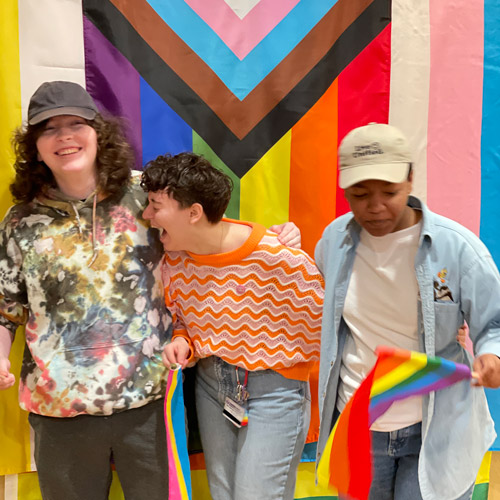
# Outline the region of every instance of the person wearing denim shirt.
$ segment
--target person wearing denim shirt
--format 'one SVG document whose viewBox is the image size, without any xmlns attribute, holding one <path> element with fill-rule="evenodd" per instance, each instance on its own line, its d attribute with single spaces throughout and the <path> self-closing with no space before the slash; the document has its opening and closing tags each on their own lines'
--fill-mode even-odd
<svg viewBox="0 0 500 500">
<path fill-rule="evenodd" d="M 358 377 L 368 372 L 373 348 L 378 340 L 400 347 L 399 342 L 415 343 L 416 350 L 472 366 L 475 388 L 465 381 L 395 408 L 387 432 L 372 429 L 374 477 L 369 497 L 373 500 L 397 499 L 452 500 L 471 499 L 474 482 L 484 454 L 492 444 L 496 435 L 482 386 L 497 388 L 500 384 L 500 276 L 489 252 L 479 238 L 458 223 L 430 211 L 420 199 L 410 195 L 413 174 L 408 143 L 399 130 L 385 124 L 370 124 L 352 131 L 345 137 L 339 149 L 340 187 L 345 189 L 352 212 L 338 218 L 326 228 L 315 250 L 316 262 L 325 279 L 325 290 L 319 382 L 320 427 L 317 459 L 319 460 L 336 418 Z M 456 335 L 464 320 L 468 323 L 475 354 L 474 360 L 456 341 Z M 397 260 L 405 254 L 407 271 Z M 406 326 L 412 334 L 406 337 L 399 334 Z M 391 258 L 381 265 L 377 259 L 387 255 Z M 369 294 L 374 285 L 380 283 L 379 292 Z M 399 271 L 397 275 L 384 274 L 387 269 Z M 386 248 L 383 243 L 387 237 L 392 238 Z M 384 292 L 384 281 L 398 293 L 389 288 Z M 393 339 L 385 334 L 393 330 Z"/>
</svg>

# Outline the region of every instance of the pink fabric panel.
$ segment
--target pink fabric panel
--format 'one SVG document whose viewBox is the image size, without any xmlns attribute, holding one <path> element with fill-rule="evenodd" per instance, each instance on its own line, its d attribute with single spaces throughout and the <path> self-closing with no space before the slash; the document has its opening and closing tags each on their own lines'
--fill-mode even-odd
<svg viewBox="0 0 500 500">
<path fill-rule="evenodd" d="M 430 74 L 427 168 L 427 203 L 432 210 L 453 219 L 479 234 L 481 190 L 481 143 L 484 25 L 484 4 L 482 0 L 440 0 L 430 2 L 430 30 L 431 36 L 430 51 L 431 57 Z M 453 18 L 452 24 L 446 21 Z M 450 27 L 443 30 L 443 26 Z"/>
</svg>

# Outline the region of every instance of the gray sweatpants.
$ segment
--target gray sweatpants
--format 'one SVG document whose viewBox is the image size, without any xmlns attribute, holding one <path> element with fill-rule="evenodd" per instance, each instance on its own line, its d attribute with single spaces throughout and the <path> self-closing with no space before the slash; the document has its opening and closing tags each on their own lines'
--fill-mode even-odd
<svg viewBox="0 0 500 500">
<path fill-rule="evenodd" d="M 112 455 L 126 500 L 165 500 L 168 496 L 168 462 L 162 400 L 157 400 L 142 407 L 128 410 L 108 416 L 95 416 L 83 415 L 71 418 L 52 418 L 30 413 L 29 420 L 35 432 L 35 457 L 43 500 L 107 500 L 112 477 L 110 459 Z"/>
</svg>

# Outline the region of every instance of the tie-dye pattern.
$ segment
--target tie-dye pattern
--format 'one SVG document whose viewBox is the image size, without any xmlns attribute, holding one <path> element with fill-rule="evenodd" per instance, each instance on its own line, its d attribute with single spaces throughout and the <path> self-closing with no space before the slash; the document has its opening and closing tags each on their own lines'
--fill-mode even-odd
<svg viewBox="0 0 500 500">
<path fill-rule="evenodd" d="M 163 251 L 156 230 L 149 228 L 141 216 L 147 198 L 135 178 L 119 200 L 106 198 L 97 203 L 95 221 L 92 214 L 93 196 L 83 202 L 41 197 L 29 203 L 13 206 L 0 226 L 0 323 L 13 333 L 20 324 L 26 324 L 26 346 L 20 380 L 20 406 L 26 410 L 48 416 L 69 417 L 81 414 L 104 415 L 141 406 L 164 395 L 166 373 L 159 354 L 170 334 L 171 321 L 164 305 L 160 266 Z M 97 256 L 91 266 L 95 246 Z"/>
</svg>

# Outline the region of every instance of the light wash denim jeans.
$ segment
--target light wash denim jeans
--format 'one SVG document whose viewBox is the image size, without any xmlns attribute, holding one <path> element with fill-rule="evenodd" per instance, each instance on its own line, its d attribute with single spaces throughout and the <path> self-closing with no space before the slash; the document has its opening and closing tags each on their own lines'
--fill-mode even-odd
<svg viewBox="0 0 500 500">
<path fill-rule="evenodd" d="M 237 384 L 235 367 L 216 357 L 210 357 L 199 361 L 197 365 L 196 390 L 196 401 L 200 432 L 212 500 L 292 500 L 294 496 L 296 473 L 307 434 L 310 417 L 310 399 L 308 382 L 291 380 L 271 370 L 249 372 L 247 389 L 249 393 L 247 404 L 249 416 L 248 427 L 236 428 L 222 413 L 226 396 L 236 398 Z M 239 369 L 239 380 L 243 383 L 245 370 Z"/>
<path fill-rule="evenodd" d="M 371 431 L 372 443 L 373 479 L 370 491 L 369 500 L 422 500 L 418 479 L 418 463 L 421 444 L 421 422 L 411 426 L 390 432 Z M 473 492 L 473 485 L 470 490 L 455 500 L 470 500 Z"/>
</svg>

